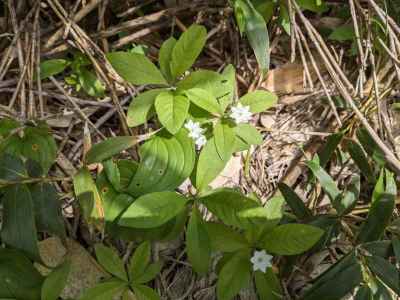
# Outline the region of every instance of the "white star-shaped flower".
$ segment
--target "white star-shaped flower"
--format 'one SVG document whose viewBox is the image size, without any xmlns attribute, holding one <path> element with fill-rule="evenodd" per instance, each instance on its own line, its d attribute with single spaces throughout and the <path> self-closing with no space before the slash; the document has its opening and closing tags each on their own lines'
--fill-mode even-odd
<svg viewBox="0 0 400 300">
<path fill-rule="evenodd" d="M 250 261 L 253 265 L 253 270 L 255 271 L 259 270 L 264 273 L 265 273 L 267 268 L 272 266 L 272 264 L 271 262 L 273 258 L 274 257 L 268 254 L 267 254 L 265 250 L 259 251 L 255 250 L 253 255 Z"/>
<path fill-rule="evenodd" d="M 236 107 L 232 107 L 230 117 L 234 120 L 236 124 L 244 123 L 248 123 L 251 120 L 252 114 L 250 111 L 250 107 L 248 106 L 242 106 L 242 104 L 240 102 Z"/>
<path fill-rule="evenodd" d="M 201 137 L 204 131 L 204 129 L 199 126 L 201 125 L 197 122 L 193 122 L 192 120 L 190 120 L 186 122 L 185 127 L 189 132 L 188 136 L 193 139 L 195 140 Z"/>
<path fill-rule="evenodd" d="M 196 139 L 195 142 L 196 145 L 198 149 L 202 148 L 207 142 L 207 140 L 205 136 L 203 135 L 202 135 Z"/>
</svg>

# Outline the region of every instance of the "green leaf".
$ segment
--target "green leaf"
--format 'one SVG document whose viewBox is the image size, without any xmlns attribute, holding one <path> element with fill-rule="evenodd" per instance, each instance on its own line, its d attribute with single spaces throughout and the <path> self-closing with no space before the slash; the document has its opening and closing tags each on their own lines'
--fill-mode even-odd
<svg viewBox="0 0 400 300">
<path fill-rule="evenodd" d="M 136 284 L 132 286 L 137 300 L 160 300 L 160 296 L 152 289 L 144 285 L 138 284 Z"/>
<path fill-rule="evenodd" d="M 7 117 L 3 117 L 0 121 L 0 141 L 1 139 L 2 138 L 6 138 L 9 134 L 13 133 L 11 132 L 21 126 L 20 123 L 13 119 Z"/>
<path fill-rule="evenodd" d="M 307 163 L 306 163 L 314 175 L 319 181 L 322 187 L 327 194 L 331 200 L 332 204 L 335 204 L 335 201 L 340 194 L 340 190 L 338 188 L 336 184 L 328 173 L 320 166 L 318 162 L 314 159 L 315 160 L 307 161 Z"/>
<path fill-rule="evenodd" d="M 111 52 L 106 55 L 108 60 L 119 75 L 124 79 L 130 83 L 138 85 L 155 84 L 166 85 L 167 83 L 163 76 L 156 66 L 145 56 L 141 54 L 134 53 L 120 52 Z"/>
<path fill-rule="evenodd" d="M 392 237 L 392 243 L 393 251 L 395 255 L 397 263 L 398 262 L 400 262 L 400 239 L 397 237 Z"/>
<path fill-rule="evenodd" d="M 349 153 L 352 158 L 360 170 L 363 175 L 367 178 L 369 182 L 373 183 L 374 181 L 374 176 L 373 171 L 368 161 L 367 157 L 366 157 L 362 148 L 359 144 L 351 140 L 350 140 L 347 145 Z"/>
<path fill-rule="evenodd" d="M 317 278 L 317 279 L 311 288 L 307 291 L 303 297 L 304 300 L 316 300 L 325 299 L 328 294 L 330 299 L 342 299 L 357 286 L 359 285 L 363 278 L 362 276 L 361 267 L 356 258 L 353 251 L 351 253 L 345 256 L 334 265 Z"/>
<path fill-rule="evenodd" d="M 211 243 L 211 246 L 214 251 L 229 252 L 234 252 L 245 249 L 249 248 L 250 246 L 245 238 L 240 233 L 225 225 L 221 223 L 211 222 L 206 222 L 204 225 L 208 233 L 209 238 Z"/>
<path fill-rule="evenodd" d="M 225 111 L 226 107 L 231 103 L 235 92 L 235 72 L 232 66 L 228 65 L 224 71 L 222 75 L 216 72 L 208 70 L 199 70 L 191 73 L 186 77 L 182 80 L 177 83 L 177 90 L 179 93 L 183 93 L 188 90 L 195 88 L 197 88 L 205 90 L 212 94 L 217 100 L 219 103 L 222 111 Z"/>
<path fill-rule="evenodd" d="M 370 157 L 372 157 L 379 166 L 383 167 L 386 163 L 385 159 L 385 155 L 369 134 L 365 129 L 366 128 L 359 128 L 357 131 L 357 137 L 360 142 L 360 143 Z"/>
<path fill-rule="evenodd" d="M 235 147 L 235 133 L 233 128 L 227 123 L 222 121 L 217 123 L 214 128 L 214 138 L 216 149 L 221 159 L 221 160 L 226 161 L 224 160 L 229 160 L 232 155 L 233 152 Z"/>
<path fill-rule="evenodd" d="M 320 165 L 323 169 L 329 161 L 335 151 L 342 140 L 344 135 L 344 133 L 343 132 L 339 132 L 339 133 L 332 134 L 328 136 L 327 141 L 324 147 L 319 155 L 320 161 Z"/>
<path fill-rule="evenodd" d="M 234 7 L 237 20 L 242 33 L 244 30 L 256 57 L 259 66 L 262 71 L 265 72 L 269 69 L 269 39 L 267 27 L 264 19 L 262 15 L 257 11 L 249 0 L 236 0 L 234 3 Z"/>
<path fill-rule="evenodd" d="M 208 234 L 201 216 L 196 207 L 194 206 L 193 208 L 191 217 L 190 217 L 186 232 L 186 249 L 189 261 L 191 263 L 192 267 L 198 274 L 203 275 L 207 273 L 210 265 L 211 257 L 211 249 L 210 240 Z"/>
<path fill-rule="evenodd" d="M 234 226 L 240 228 L 245 228 L 250 226 L 249 222 L 240 218 L 237 213 L 242 210 L 250 208 L 259 207 L 259 204 L 255 201 L 242 195 L 241 193 L 234 190 L 233 189 L 223 188 L 214 191 L 200 198 L 199 197 L 199 201 L 205 205 L 209 211 L 213 213 L 217 217 L 221 220 L 224 224 Z"/>
<path fill-rule="evenodd" d="M 42 80 L 48 78 L 48 77 L 56 75 L 64 71 L 69 64 L 70 63 L 66 60 L 62 59 L 51 59 L 40 63 L 40 79 Z"/>
<path fill-rule="evenodd" d="M 355 33 L 353 25 L 349 25 L 345 24 L 346 25 L 342 25 L 334 29 L 332 33 L 328 36 L 328 39 L 341 42 L 354 40 L 355 38 Z"/>
<path fill-rule="evenodd" d="M 121 191 L 121 177 L 118 166 L 117 165 L 112 159 L 110 159 L 105 161 L 101 164 L 103 165 L 105 174 L 108 180 L 116 191 Z"/>
<path fill-rule="evenodd" d="M 246 220 L 252 226 L 248 229 L 254 230 L 260 234 L 263 232 L 267 232 L 277 225 L 280 221 L 283 215 L 283 209 L 284 201 L 283 197 L 276 196 L 269 199 L 269 200 L 264 207 L 258 207 L 248 208 L 241 210 L 237 213 L 238 217 L 242 220 L 242 223 L 246 223 Z"/>
<path fill-rule="evenodd" d="M 324 12 L 330 8 L 324 3 L 321 3 L 319 6 L 316 0 L 298 0 L 297 2 L 301 9 L 309 10 L 316 13 L 320 13 Z"/>
<path fill-rule="evenodd" d="M 351 212 L 352 210 L 356 205 L 358 200 L 359 200 L 360 188 L 360 177 L 356 174 L 352 176 L 351 181 L 348 185 L 347 189 L 338 197 L 336 203 L 335 201 L 335 206 L 339 215 L 344 215 Z"/>
<path fill-rule="evenodd" d="M 134 201 L 133 197 L 128 194 L 124 193 L 118 193 L 114 188 L 107 178 L 104 171 L 98 175 L 96 182 L 96 186 L 99 192 L 100 197 L 103 201 L 104 209 L 104 217 L 108 227 L 115 225 L 116 224 L 112 224 L 129 205 Z M 127 174 L 121 173 L 121 182 Z M 131 164 L 132 166 L 136 166 L 135 164 Z"/>
<path fill-rule="evenodd" d="M 324 231 L 314 226 L 303 224 L 284 224 L 276 227 L 271 231 L 266 234 L 263 239 L 263 248 L 269 252 L 280 255 L 294 255 L 302 253 L 309 249 L 317 243 L 321 237 L 323 235 Z"/>
<path fill-rule="evenodd" d="M 38 242 L 37 237 L 34 210 L 31 194 L 28 188 L 25 184 L 15 184 L 4 189 L 4 194 L 2 198 L 3 208 L 3 215 L 1 233 L 2 242 L 10 246 L 23 251 L 32 259 L 37 261 L 41 261 L 37 243 Z"/>
<path fill-rule="evenodd" d="M 71 263 L 67 261 L 56 268 L 48 275 L 43 284 L 41 291 L 41 300 L 57 300 L 60 295 L 64 289 L 67 283 L 68 276 L 70 272 L 71 267 Z"/>
<path fill-rule="evenodd" d="M 137 283 L 146 283 L 152 280 L 161 272 L 162 266 L 161 262 L 156 262 L 147 266 L 147 267 L 142 275 L 138 277 L 134 280 Z"/>
<path fill-rule="evenodd" d="M 30 300 L 38 300 L 40 299 L 42 283 L 44 279 L 29 260 L 19 251 L 12 249 L 6 249 L 0 248 L 0 298 L 6 298 Z"/>
<path fill-rule="evenodd" d="M 225 68 L 222 73 L 223 80 L 218 84 L 220 88 L 217 92 L 217 94 L 221 94 L 220 96 L 216 95 L 217 99 L 220 104 L 222 111 L 225 111 L 226 109 L 232 102 L 236 93 L 237 86 L 236 85 L 236 72 L 234 67 L 231 63 L 225 67 Z"/>
<path fill-rule="evenodd" d="M 109 248 L 101 244 L 97 244 L 95 247 L 95 251 L 98 262 L 103 266 L 106 271 L 115 276 L 125 281 L 128 281 L 127 275 L 125 269 L 124 264 L 122 260 L 114 249 Z"/>
<path fill-rule="evenodd" d="M 212 93 L 207 90 L 199 88 L 193 88 L 188 90 L 187 91 L 186 89 L 185 94 L 189 100 L 199 107 L 213 114 L 222 115 L 223 111 L 222 112 L 221 107 L 216 98 Z"/>
<path fill-rule="evenodd" d="M 127 287 L 127 283 L 119 280 L 114 280 L 110 281 L 98 284 L 94 287 L 88 289 L 84 291 L 83 295 L 78 299 L 81 300 L 113 300 L 118 295 Z"/>
<path fill-rule="evenodd" d="M 251 0 L 252 3 L 256 9 L 263 17 L 266 23 L 268 23 L 271 19 L 273 17 L 276 4 L 276 3 L 272 1 L 256 0 Z"/>
<path fill-rule="evenodd" d="M 139 163 L 133 160 L 129 159 L 126 159 L 122 160 L 118 160 L 117 164 L 120 174 L 120 180 L 121 188 L 124 190 L 128 187 L 133 177 L 136 173 L 138 169 Z"/>
<path fill-rule="evenodd" d="M 181 128 L 188 114 L 189 106 L 190 105 L 189 101 L 186 97 L 178 95 L 174 95 L 170 92 L 162 92 L 156 97 L 155 104 L 155 108 L 158 117 L 162 125 L 172 134 L 177 133 Z"/>
<path fill-rule="evenodd" d="M 133 98 L 129 106 L 127 114 L 127 122 L 128 126 L 133 127 L 141 125 L 145 123 L 153 116 L 155 112 L 154 107 L 155 100 L 158 95 L 166 89 L 151 89 L 153 90 L 146 91 L 140 94 Z"/>
<path fill-rule="evenodd" d="M 271 107 L 273 107 L 277 102 L 278 97 L 274 94 L 267 91 L 257 90 L 252 92 L 248 93 L 239 99 L 239 102 L 244 106 L 249 106 L 252 113 L 259 113 L 264 111 Z"/>
<path fill-rule="evenodd" d="M 138 169 L 131 182 L 128 189 L 129 193 L 135 196 L 139 196 L 151 192 L 174 190 L 185 180 L 191 175 L 195 162 L 195 152 L 193 140 L 189 138 L 186 130 L 182 129 L 175 136 L 161 133 L 151 139 L 141 146 L 140 151 L 141 160 Z"/>
<path fill-rule="evenodd" d="M 177 42 L 175 38 L 171 37 L 165 41 L 162 45 L 159 52 L 159 59 L 158 59 L 161 71 L 166 79 L 171 83 L 174 79 L 171 73 L 171 68 L 170 64 L 172 57 L 172 53 L 175 46 Z"/>
<path fill-rule="evenodd" d="M 242 124 L 239 124 L 234 128 L 235 132 L 237 138 L 244 143 L 249 146 L 252 145 L 261 145 L 263 141 L 263 137 L 255 127 L 249 124 L 245 123 L 240 123 Z"/>
<path fill-rule="evenodd" d="M 395 266 L 393 265 L 385 259 L 378 256 L 366 256 L 365 259 L 368 266 L 373 273 L 381 279 L 383 283 L 389 287 L 398 295 L 400 294 L 399 273 Z"/>
<path fill-rule="evenodd" d="M 170 63 L 171 73 L 173 78 L 177 78 L 181 75 L 192 66 L 201 52 L 205 44 L 207 37 L 207 33 L 205 27 L 196 24 L 191 26 L 184 32 L 176 43 L 172 51 L 172 59 Z"/>
<path fill-rule="evenodd" d="M 280 183 L 279 182 L 278 187 L 285 199 L 285 200 L 293 212 L 296 216 L 298 218 L 301 220 L 307 219 L 313 216 L 311 212 L 305 205 L 303 201 L 289 186 L 284 183 Z"/>
<path fill-rule="evenodd" d="M 365 242 L 377 240 L 381 238 L 386 228 L 390 221 L 395 205 L 395 200 L 397 193 L 396 185 L 393 174 L 387 170 L 383 169 L 374 190 L 372 203 L 366 220 L 363 224 L 357 238 L 357 242 Z M 386 187 L 383 191 L 383 183 L 384 177 L 386 182 Z"/>
<path fill-rule="evenodd" d="M 24 177 L 27 177 L 27 172 L 24 165 L 23 161 L 19 158 L 15 156 L 7 154 L 2 154 L 0 157 L 0 180 L 13 181 L 15 181 Z"/>
<path fill-rule="evenodd" d="M 111 137 L 106 140 L 94 145 L 89 151 L 86 156 L 87 163 L 90 164 L 103 161 L 108 159 L 113 156 L 137 144 L 138 143 L 137 139 L 131 136 L 119 136 L 117 137 Z"/>
<path fill-rule="evenodd" d="M 180 213 L 184 208 L 188 200 L 185 197 L 173 192 L 156 192 L 142 196 L 129 206 L 127 210 L 123 214 L 119 221 L 119 225 L 136 228 L 152 228 L 157 227 L 165 223 Z"/>
<path fill-rule="evenodd" d="M 82 168 L 73 178 L 73 182 L 75 194 L 77 196 L 85 221 L 89 224 L 94 224 L 101 229 L 103 228 L 104 224 L 104 204 L 102 199 L 92 178 L 90 172 L 86 168 Z"/>
<path fill-rule="evenodd" d="M 250 258 L 243 254 L 239 252 L 234 255 L 222 268 L 218 276 L 217 287 L 217 296 L 218 300 L 230 300 L 234 298 L 234 296 L 238 294 L 241 289 L 249 285 L 250 281 Z"/>
<path fill-rule="evenodd" d="M 105 91 L 105 87 L 101 81 L 97 78 L 96 74 L 90 71 L 85 68 L 81 68 L 78 74 L 79 83 L 87 94 L 93 97 L 100 97 L 104 96 Z"/>
<path fill-rule="evenodd" d="M 49 233 L 54 234 L 62 238 L 66 238 L 66 234 L 61 208 L 61 201 L 60 201 L 56 190 L 52 184 L 41 182 L 34 185 L 31 185 L 29 189 L 32 197 L 34 207 L 37 230 L 41 231 L 45 231 Z"/>
<path fill-rule="evenodd" d="M 229 159 L 222 160 L 218 153 L 215 142 L 215 136 L 214 138 L 209 139 L 204 147 L 200 153 L 197 165 L 196 176 L 196 181 L 195 179 L 197 190 L 201 191 L 207 188 L 208 184 L 212 182 L 220 173 L 223 170 Z"/>
<path fill-rule="evenodd" d="M 46 126 L 39 126 L 37 127 L 29 127 L 25 128 L 23 138 L 20 139 L 21 145 L 19 145 L 21 153 L 24 157 L 35 161 L 39 163 L 42 169 L 44 174 L 46 174 L 51 166 L 54 162 L 56 158 L 57 152 L 57 146 L 54 138 Z"/>
<path fill-rule="evenodd" d="M 143 275 L 150 262 L 151 254 L 151 247 L 150 243 L 148 241 L 141 243 L 136 249 L 133 255 L 130 260 L 129 267 L 129 278 L 131 282 L 136 280 Z"/>
<path fill-rule="evenodd" d="M 260 300 L 278 300 L 284 298 L 280 283 L 278 278 L 271 268 L 268 268 L 265 274 L 259 271 L 255 272 L 255 281 L 256 287 Z"/>
<path fill-rule="evenodd" d="M 373 299 L 372 296 L 372 292 L 368 286 L 367 285 L 363 285 L 359 287 L 355 296 L 354 295 L 354 300 L 369 300 Z"/>
</svg>

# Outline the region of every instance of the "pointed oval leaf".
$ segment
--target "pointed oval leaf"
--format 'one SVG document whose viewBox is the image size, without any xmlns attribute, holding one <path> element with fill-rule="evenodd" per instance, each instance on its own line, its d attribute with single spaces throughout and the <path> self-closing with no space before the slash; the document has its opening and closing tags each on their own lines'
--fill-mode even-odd
<svg viewBox="0 0 400 300">
<path fill-rule="evenodd" d="M 372 203 L 366 220 L 363 224 L 357 238 L 357 242 L 368 242 L 380 239 L 389 223 L 395 207 L 395 201 L 397 193 L 396 185 L 393 174 L 387 170 L 383 169 L 374 190 Z M 384 191 L 382 190 L 384 177 L 386 180 L 386 186 Z"/>
<path fill-rule="evenodd" d="M 150 264 L 147 266 L 143 274 L 135 279 L 133 280 L 137 283 L 147 283 L 152 280 L 159 274 L 160 274 L 162 267 L 162 263 L 158 261 L 157 262 Z"/>
<path fill-rule="evenodd" d="M 218 300 L 230 300 L 234 298 L 234 296 L 238 294 L 241 289 L 249 285 L 250 281 L 250 258 L 243 254 L 239 252 L 234 255 L 222 268 L 219 274 L 217 284 L 217 294 Z"/>
<path fill-rule="evenodd" d="M 103 266 L 106 271 L 115 276 L 125 281 L 128 281 L 127 274 L 125 270 L 124 263 L 115 250 L 107 247 L 102 244 L 96 244 L 95 247 L 95 251 L 98 262 Z"/>
<path fill-rule="evenodd" d="M 119 221 L 119 225 L 136 228 L 152 228 L 160 226 L 179 214 L 185 208 L 188 199 L 174 192 L 157 192 L 144 195 L 139 198 L 131 205 L 128 208 L 123 214 Z"/>
<path fill-rule="evenodd" d="M 306 163 L 314 175 L 319 181 L 322 187 L 331 200 L 334 205 L 336 200 L 340 194 L 340 191 L 337 186 L 335 182 L 329 174 L 321 167 L 317 161 L 313 160 L 311 160 Z"/>
<path fill-rule="evenodd" d="M 160 68 L 165 78 L 170 82 L 174 80 L 174 79 L 171 73 L 171 68 L 170 64 L 172 57 L 172 52 L 177 42 L 177 40 L 173 37 L 171 37 L 165 41 L 162 45 L 159 52 L 159 57 L 158 61 L 159 61 Z"/>
<path fill-rule="evenodd" d="M 214 114 L 221 115 L 223 112 L 220 105 L 217 100 L 215 96 L 210 92 L 204 89 L 198 88 L 193 88 L 188 90 L 187 91 L 186 89 L 185 94 L 189 100 L 197 106 L 209 112 Z"/>
<path fill-rule="evenodd" d="M 107 282 L 101 283 L 92 288 L 89 289 L 85 291 L 79 300 L 113 300 L 118 295 L 127 287 L 127 283 L 119 280 L 113 280 Z"/>
<path fill-rule="evenodd" d="M 284 183 L 279 183 L 278 186 L 287 203 L 293 212 L 299 219 L 303 220 L 312 217 L 312 213 L 311 212 L 305 205 L 303 201 L 289 186 Z"/>
<path fill-rule="evenodd" d="M 85 68 L 81 68 L 78 75 L 79 83 L 87 94 L 93 97 L 100 97 L 104 96 L 105 88 L 105 87 L 101 81 L 99 80 L 94 72 L 92 72 Z"/>
<path fill-rule="evenodd" d="M 272 107 L 277 103 L 278 97 L 274 94 L 270 92 L 261 90 L 258 90 L 248 93 L 239 99 L 239 102 L 244 106 L 249 106 L 252 113 L 259 113 L 264 111 L 271 107 Z"/>
<path fill-rule="evenodd" d="M 33 203 L 30 191 L 25 184 L 15 184 L 4 189 L 4 195 L 2 196 L 3 212 L 1 235 L 2 242 L 7 245 L 23 251 L 32 259 L 39 262 L 41 261 L 38 248 L 38 244 Z"/>
<path fill-rule="evenodd" d="M 130 83 L 138 85 L 155 84 L 166 85 L 167 83 L 163 76 L 156 66 L 151 62 L 149 58 L 141 54 L 136 53 L 122 52 L 112 52 L 105 55 L 113 67 L 120 76 L 124 79 Z"/>
<path fill-rule="evenodd" d="M 176 43 L 173 49 L 172 54 L 172 59 L 170 64 L 172 77 L 175 78 L 179 77 L 181 75 L 192 66 L 201 52 L 205 44 L 207 37 L 207 33 L 205 27 L 196 24 L 189 27 L 187 31 L 184 32 Z"/>
<path fill-rule="evenodd" d="M 373 273 L 381 279 L 383 283 L 389 287 L 398 295 L 400 294 L 399 273 L 395 266 L 393 265 L 385 259 L 381 257 L 377 256 L 366 256 L 365 259 L 368 266 Z"/>
<path fill-rule="evenodd" d="M 256 201 L 246 197 L 239 192 L 232 189 L 223 188 L 223 189 L 216 190 L 199 198 L 199 201 L 205 205 L 209 211 L 213 213 L 217 217 L 222 220 L 224 224 L 234 226 L 240 228 L 245 228 L 250 226 L 249 221 L 245 220 L 239 218 L 238 213 L 239 211 L 250 208 L 259 207 L 259 205 Z"/>
<path fill-rule="evenodd" d="M 204 147 L 200 153 L 197 165 L 196 176 L 196 181 L 195 179 L 197 190 L 201 191 L 207 188 L 208 184 L 212 182 L 220 173 L 223 170 L 229 159 L 222 159 L 218 153 L 215 142 L 215 136 L 214 138 L 209 139 Z"/>
<path fill-rule="evenodd" d="M 188 133 L 185 129 L 181 129 L 175 136 L 168 134 L 160 134 L 154 137 L 141 146 L 140 151 L 141 161 L 137 171 L 132 180 L 128 189 L 131 194 L 135 196 L 139 196 L 151 192 L 163 191 L 168 190 L 173 190 L 180 185 L 183 181 L 189 177 L 194 167 L 195 161 L 195 153 L 193 140 L 188 137 Z"/>
<path fill-rule="evenodd" d="M 189 100 L 185 97 L 179 95 L 175 96 L 170 92 L 162 92 L 156 97 L 155 104 L 155 108 L 159 119 L 161 123 L 171 134 L 175 134 L 180 130 L 188 114 L 189 106 L 190 105 Z"/>
<path fill-rule="evenodd" d="M 117 137 L 113 137 L 94 145 L 87 154 L 86 159 L 88 164 L 96 163 L 97 162 L 101 162 L 108 159 L 113 156 L 137 144 L 138 142 L 136 138 L 129 136 L 119 136 Z"/>
<path fill-rule="evenodd" d="M 238 139 L 239 139 L 247 145 L 249 146 L 252 145 L 261 145 L 263 141 L 263 138 L 259 131 L 253 126 L 249 124 L 243 123 L 242 124 L 238 124 L 234 129 L 236 135 Z"/>
<path fill-rule="evenodd" d="M 62 292 L 67 283 L 68 276 L 70 272 L 71 266 L 71 262 L 67 261 L 52 271 L 45 280 L 42 287 L 41 292 L 41 300 L 57 300 Z"/>
<path fill-rule="evenodd" d="M 210 240 L 208 234 L 201 216 L 196 207 L 194 205 L 192 212 L 192 214 L 187 227 L 186 234 L 186 249 L 189 261 L 194 269 L 198 274 L 203 275 L 207 273 L 210 265 L 211 257 L 211 249 Z"/>
<path fill-rule="evenodd" d="M 152 289 L 151 288 L 141 284 L 136 284 L 132 286 L 135 294 L 135 298 L 138 300 L 160 300 L 160 296 Z"/>
<path fill-rule="evenodd" d="M 69 64 L 70 63 L 66 60 L 62 59 L 51 59 L 40 63 L 40 79 L 42 80 L 48 78 L 48 77 L 56 75 L 64 71 Z"/>
<path fill-rule="evenodd" d="M 151 89 L 153 90 L 146 91 L 140 94 L 133 98 L 129 106 L 127 114 L 127 122 L 128 126 L 133 127 L 138 126 L 144 124 L 148 120 L 155 114 L 154 105 L 156 97 L 162 92 L 166 89 Z"/>
<path fill-rule="evenodd" d="M 229 160 L 234 150 L 236 141 L 235 138 L 235 134 L 234 130 L 230 125 L 225 122 L 219 122 L 215 125 L 214 130 L 214 138 L 216 149 L 222 161 L 223 160 Z"/>
<path fill-rule="evenodd" d="M 61 201 L 60 201 L 56 190 L 52 184 L 48 183 L 41 182 L 34 185 L 30 186 L 30 190 L 34 206 L 36 223 L 37 229 L 40 231 L 45 231 L 49 233 L 57 235 L 62 238 L 66 237 L 66 233 L 61 209 Z"/>
<path fill-rule="evenodd" d="M 38 300 L 41 296 L 41 289 L 44 279 L 33 265 L 29 259 L 22 254 L 23 253 L 13 249 L 8 249 L 0 248 L 0 298 L 11 299 Z"/>
<path fill-rule="evenodd" d="M 73 182 L 75 194 L 77 196 L 85 221 L 89 224 L 95 224 L 98 228 L 98 229 L 102 230 L 104 226 L 104 205 L 103 201 L 92 178 L 90 172 L 86 168 L 82 168 L 73 178 Z"/>
<path fill-rule="evenodd" d="M 211 246 L 214 251 L 229 252 L 234 252 L 245 249 L 249 248 L 250 246 L 245 238 L 240 233 L 225 225 L 221 223 L 212 222 L 208 222 L 204 224 L 211 242 Z"/>
<path fill-rule="evenodd" d="M 272 268 L 268 268 L 265 273 L 258 271 L 255 272 L 255 282 L 257 290 L 261 300 L 279 300 L 284 298 L 281 286 L 277 275 L 273 272 Z"/>
<path fill-rule="evenodd" d="M 324 231 L 317 227 L 309 225 L 303 224 L 284 224 L 276 227 L 271 231 L 266 234 L 263 239 L 263 248 L 269 252 L 280 255 L 294 255 L 302 253 L 309 249 L 317 243 L 321 237 L 323 235 Z"/>
<path fill-rule="evenodd" d="M 130 281 L 136 281 L 139 277 L 143 275 L 150 262 L 151 254 L 151 247 L 150 242 L 146 241 L 146 242 L 141 243 L 136 249 L 133 255 L 130 260 L 129 267 L 129 277 Z"/>
</svg>

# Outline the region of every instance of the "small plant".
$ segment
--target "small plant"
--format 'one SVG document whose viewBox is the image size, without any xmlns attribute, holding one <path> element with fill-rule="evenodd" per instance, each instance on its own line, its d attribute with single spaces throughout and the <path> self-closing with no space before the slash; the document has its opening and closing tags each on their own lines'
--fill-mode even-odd
<svg viewBox="0 0 400 300">
<path fill-rule="evenodd" d="M 103 84 L 97 77 L 95 73 L 88 68 L 92 64 L 85 56 L 78 52 L 74 52 L 72 60 L 64 59 L 53 59 L 42 62 L 40 66 L 40 77 L 42 80 L 55 75 L 61 73 L 67 69 L 70 69 L 71 72 L 64 79 L 67 84 L 75 88 L 78 93 L 82 89 L 89 95 L 95 97 L 100 97 L 104 96 L 105 88 Z"/>
<path fill-rule="evenodd" d="M 37 245 L 38 237 L 38 231 L 57 235 L 63 239 L 66 235 L 57 192 L 52 183 L 56 178 L 45 177 L 50 167 L 55 161 L 57 148 L 55 141 L 45 124 L 21 124 L 10 119 L 2 119 L 0 123 L 0 195 L 0 199 L 3 206 L 2 217 L 1 240 L 7 245 L 25 252 L 32 260 L 41 261 Z"/>
<path fill-rule="evenodd" d="M 100 230 L 104 230 L 115 238 L 143 241 L 171 240 L 185 231 L 187 256 L 197 274 L 204 275 L 209 271 L 213 252 L 220 252 L 224 254 L 217 267 L 219 275 L 217 288 L 218 300 L 231 299 L 252 280 L 254 274 L 258 292 L 263 297 L 272 292 L 265 285 L 272 286 L 274 295 L 281 295 L 279 281 L 273 271 L 270 254 L 281 255 L 293 255 L 301 253 L 312 247 L 322 237 L 323 231 L 315 226 L 300 224 L 279 224 L 282 217 L 282 198 L 271 199 L 264 208 L 259 200 L 250 198 L 235 190 L 226 188 L 211 190 L 208 185 L 222 171 L 234 152 L 248 150 L 250 146 L 259 144 L 262 139 L 256 128 L 249 124 L 253 114 L 264 111 L 276 103 L 277 96 L 265 91 L 253 91 L 235 101 L 235 75 L 233 67 L 229 66 L 220 74 L 212 71 L 202 70 L 186 73 L 193 64 L 205 44 L 206 32 L 202 26 L 193 25 L 177 40 L 170 38 L 161 46 L 159 58 L 160 71 L 144 54 L 128 52 L 114 52 L 107 55 L 112 65 L 123 78 L 133 84 L 151 84 L 159 87 L 144 92 L 133 99 L 128 111 L 128 125 L 138 126 L 150 121 L 161 128 L 139 147 L 140 161 L 126 160 L 113 160 L 113 156 L 138 143 L 133 137 L 114 137 L 93 146 L 86 156 L 86 164 L 101 163 L 104 169 L 94 182 L 87 168 L 82 168 L 74 178 L 74 187 L 87 223 Z M 175 191 L 189 177 L 196 190 L 188 196 Z M 204 221 L 204 209 L 213 214 L 214 222 Z M 109 271 L 121 279 L 122 268 L 119 273 Z"/>
<path fill-rule="evenodd" d="M 150 243 L 145 242 L 138 246 L 131 258 L 127 270 L 123 261 L 118 255 L 116 251 L 101 244 L 95 245 L 95 250 L 98 261 L 104 268 L 108 272 L 113 276 L 92 288 L 85 291 L 80 300 L 104 299 L 105 296 L 108 299 L 114 299 L 114 297 L 122 296 L 123 299 L 152 299 L 150 300 L 160 299 L 159 295 L 152 289 L 144 284 L 152 280 L 157 276 L 161 269 L 161 264 L 158 262 L 154 263 L 150 263 L 150 256 L 151 254 Z"/>
</svg>

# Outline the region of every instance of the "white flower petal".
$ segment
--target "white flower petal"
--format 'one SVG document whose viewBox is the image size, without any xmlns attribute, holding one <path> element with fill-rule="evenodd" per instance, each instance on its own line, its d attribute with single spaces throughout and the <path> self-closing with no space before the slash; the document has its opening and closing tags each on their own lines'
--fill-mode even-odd
<svg viewBox="0 0 400 300">
<path fill-rule="evenodd" d="M 253 270 L 255 271 L 259 270 L 265 273 L 267 268 L 272 266 L 272 265 L 271 261 L 273 257 L 271 255 L 267 254 L 265 250 L 261 250 L 263 251 L 254 251 L 252 258 L 250 260 L 253 265 Z"/>
</svg>

